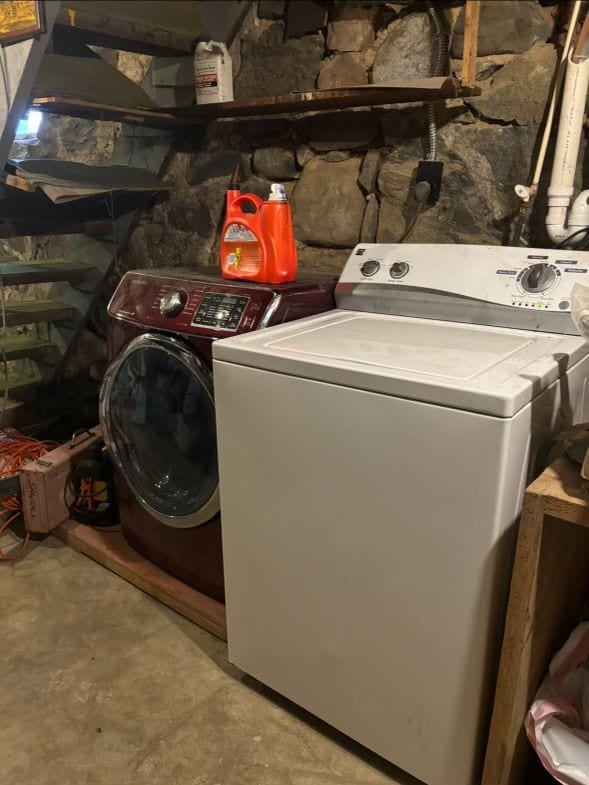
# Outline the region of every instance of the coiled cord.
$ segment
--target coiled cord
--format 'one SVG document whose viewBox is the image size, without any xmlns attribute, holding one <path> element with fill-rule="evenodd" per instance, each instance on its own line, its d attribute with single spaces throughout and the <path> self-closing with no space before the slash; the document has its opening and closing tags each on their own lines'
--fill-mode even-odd
<svg viewBox="0 0 589 785">
<path fill-rule="evenodd" d="M 17 474 L 22 466 L 30 461 L 37 459 L 58 445 L 54 442 L 43 442 L 27 437 L 16 432 L 0 430 L 0 478 L 11 477 Z M 22 515 L 22 500 L 20 494 L 0 500 L 0 535 L 4 534 Z M 6 553 L 0 548 L 0 561 L 15 561 L 23 556 L 29 540 L 29 534 L 27 532 L 20 546 Z"/>
</svg>

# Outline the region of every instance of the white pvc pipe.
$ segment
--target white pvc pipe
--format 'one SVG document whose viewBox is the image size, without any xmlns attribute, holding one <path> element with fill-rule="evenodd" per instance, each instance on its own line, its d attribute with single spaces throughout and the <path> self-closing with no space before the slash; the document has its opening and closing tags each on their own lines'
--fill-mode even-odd
<svg viewBox="0 0 589 785">
<path fill-rule="evenodd" d="M 548 213 L 546 219 L 547 232 L 554 243 L 560 243 L 580 228 L 589 225 L 589 207 L 586 203 L 585 195 L 575 201 L 574 211 L 571 215 L 575 222 L 567 221 L 569 205 L 574 192 L 574 180 L 584 119 L 584 113 L 586 98 L 589 87 L 589 58 L 577 64 L 573 61 L 571 52 L 568 59 L 558 133 L 554 158 L 551 181 L 548 191 Z M 571 240 L 571 244 L 577 244 L 586 238 L 581 233 Z"/>
<path fill-rule="evenodd" d="M 553 123 L 556 107 L 565 73 L 568 60 L 577 23 L 582 4 L 582 0 L 576 0 L 569 21 L 566 39 L 557 68 L 556 74 L 542 139 L 530 188 L 534 194 L 537 190 L 541 176 Z"/>
</svg>

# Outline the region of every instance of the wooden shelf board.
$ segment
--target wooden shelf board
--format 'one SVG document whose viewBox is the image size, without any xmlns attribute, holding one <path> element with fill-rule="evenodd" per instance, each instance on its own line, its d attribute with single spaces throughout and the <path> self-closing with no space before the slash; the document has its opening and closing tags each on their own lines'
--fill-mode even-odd
<svg viewBox="0 0 589 785">
<path fill-rule="evenodd" d="M 147 127 L 166 129 L 194 124 L 193 119 L 176 117 L 167 110 L 156 110 L 97 103 L 88 100 L 66 97 L 53 96 L 33 99 L 30 105 L 36 110 L 48 113 L 82 118 L 92 120 L 102 120 L 127 123 Z"/>
<path fill-rule="evenodd" d="M 19 397 L 38 387 L 43 382 L 40 373 L 36 372 L 27 375 L 17 372 L 9 372 L 8 377 L 8 387 L 9 395 Z M 0 399 L 4 397 L 5 383 L 4 374 L 0 371 Z M 1 400 L 0 407 L 1 409 Z"/>
<path fill-rule="evenodd" d="M 162 19 L 150 18 L 144 3 L 140 9 L 135 20 L 127 13 L 126 18 L 116 15 L 122 3 L 92 3 L 84 4 L 66 1 L 56 19 L 55 25 L 64 29 L 68 34 L 85 43 L 112 48 L 160 56 L 186 55 L 191 53 L 200 30 L 194 29 L 188 34 L 165 28 L 168 12 L 165 7 L 169 2 L 162 4 Z M 127 5 L 131 8 L 135 3 Z"/>
<path fill-rule="evenodd" d="M 70 521 L 65 521 L 52 533 L 75 550 L 88 556 L 145 592 L 223 640 L 227 640 L 225 614 L 225 605 L 201 593 L 169 575 L 136 552 L 128 545 L 120 531 L 110 532 L 101 531 Z"/>
<path fill-rule="evenodd" d="M 107 234 L 113 230 L 113 219 L 111 215 L 111 198 L 109 194 L 98 195 L 60 204 L 55 204 L 39 190 L 31 193 L 0 183 L 0 237 L 83 233 L 97 236 Z M 155 192 L 123 191 L 115 191 L 112 196 L 115 220 L 139 208 L 149 206 L 157 195 Z"/>
<path fill-rule="evenodd" d="M 267 98 L 236 101 L 185 107 L 169 107 L 154 109 L 142 109 L 95 103 L 81 99 L 61 97 L 49 97 L 33 99 L 32 106 L 41 111 L 85 118 L 124 122 L 151 127 L 169 128 L 189 126 L 217 118 L 251 117 L 264 115 L 297 113 L 399 104 L 410 102 L 427 102 L 480 94 L 480 89 L 463 88 L 458 80 L 449 77 L 442 80 L 436 80 L 440 86 L 432 87 L 434 80 L 423 80 L 424 87 L 393 86 L 343 89 L 305 92 Z"/>
<path fill-rule="evenodd" d="M 50 300 L 35 300 L 31 301 L 10 302 L 6 303 L 6 320 L 7 326 L 15 326 L 35 323 L 40 322 L 54 322 L 66 320 L 73 317 L 77 314 L 76 308 L 60 301 Z"/>
<path fill-rule="evenodd" d="M 458 80 L 448 77 L 444 79 L 428 80 L 415 80 L 414 84 L 419 81 L 424 82 L 422 87 L 394 86 L 339 89 L 304 92 L 267 98 L 243 100 L 187 107 L 168 107 L 161 110 L 179 118 L 199 120 L 217 118 L 243 117 L 259 115 L 294 113 L 342 109 L 358 107 L 383 106 L 399 103 L 442 100 L 481 93 L 478 89 L 464 89 Z"/>
<path fill-rule="evenodd" d="M 49 341 L 26 335 L 7 336 L 5 348 L 7 360 L 11 360 L 24 359 L 24 358 L 33 359 L 54 354 L 59 351 L 56 345 Z"/>
<path fill-rule="evenodd" d="M 63 260 L 48 260 L 0 262 L 0 273 L 4 286 L 61 281 L 78 281 L 86 278 L 96 269 L 93 265 L 83 262 Z"/>
<path fill-rule="evenodd" d="M 72 234 L 85 234 L 91 236 L 99 237 L 109 234 L 112 230 L 112 220 L 107 220 L 60 222 L 48 219 L 16 220 L 0 220 L 0 238 L 6 238 L 28 236 Z"/>
</svg>

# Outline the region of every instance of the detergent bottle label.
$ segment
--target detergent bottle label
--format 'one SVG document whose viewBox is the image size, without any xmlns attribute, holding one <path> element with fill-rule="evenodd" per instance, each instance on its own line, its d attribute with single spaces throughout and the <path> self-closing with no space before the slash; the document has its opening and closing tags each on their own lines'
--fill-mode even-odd
<svg viewBox="0 0 589 785">
<path fill-rule="evenodd" d="M 249 275 L 254 274 L 258 271 L 262 260 L 261 248 L 257 237 L 251 230 L 241 224 L 233 223 L 227 226 L 224 234 L 225 252 L 224 261 L 227 269 Z"/>
<path fill-rule="evenodd" d="M 225 242 L 257 242 L 257 238 L 253 232 L 246 227 L 245 227 L 240 224 L 234 223 L 227 226 L 224 238 Z"/>
</svg>

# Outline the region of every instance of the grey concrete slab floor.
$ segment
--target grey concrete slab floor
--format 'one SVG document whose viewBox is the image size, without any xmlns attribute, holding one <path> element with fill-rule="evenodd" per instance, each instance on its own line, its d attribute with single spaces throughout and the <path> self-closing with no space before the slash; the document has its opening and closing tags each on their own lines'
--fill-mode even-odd
<svg viewBox="0 0 589 785">
<path fill-rule="evenodd" d="M 113 574 L 53 538 L 34 544 L 23 561 L 0 564 L 0 785 L 388 785 L 407 782 L 398 772 L 244 675 L 228 663 L 225 644 Z"/>
</svg>

